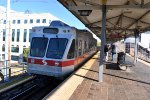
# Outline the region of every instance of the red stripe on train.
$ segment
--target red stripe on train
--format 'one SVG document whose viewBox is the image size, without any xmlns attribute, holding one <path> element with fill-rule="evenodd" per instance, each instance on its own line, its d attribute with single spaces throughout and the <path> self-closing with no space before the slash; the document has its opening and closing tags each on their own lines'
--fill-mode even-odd
<svg viewBox="0 0 150 100">
<path fill-rule="evenodd" d="M 57 65 L 55 64 L 59 64 L 57 66 L 59 67 L 65 67 L 69 66 L 74 65 L 75 60 L 64 61 L 60 61 L 48 60 L 38 59 L 32 58 L 28 58 L 28 63 L 35 64 L 46 65 L 51 66 L 55 66 Z"/>
</svg>

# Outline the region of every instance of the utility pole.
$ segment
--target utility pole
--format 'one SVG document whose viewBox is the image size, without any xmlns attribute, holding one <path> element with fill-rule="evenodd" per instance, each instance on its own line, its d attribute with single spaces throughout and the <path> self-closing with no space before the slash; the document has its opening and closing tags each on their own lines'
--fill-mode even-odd
<svg viewBox="0 0 150 100">
<path fill-rule="evenodd" d="M 7 4 L 6 15 L 6 26 L 5 30 L 6 28 L 5 39 L 5 65 L 4 63 L 5 67 L 4 76 L 4 81 L 8 81 L 9 79 L 9 71 L 8 67 L 10 64 L 10 40 L 11 42 L 10 36 L 11 38 L 10 29 L 10 0 L 7 0 Z"/>
</svg>

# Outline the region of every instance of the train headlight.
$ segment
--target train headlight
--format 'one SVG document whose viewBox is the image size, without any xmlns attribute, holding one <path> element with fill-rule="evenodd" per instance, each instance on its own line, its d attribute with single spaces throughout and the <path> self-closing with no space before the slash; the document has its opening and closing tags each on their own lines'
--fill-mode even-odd
<svg viewBox="0 0 150 100">
<path fill-rule="evenodd" d="M 57 60 L 55 63 L 55 66 L 59 66 L 59 62 Z"/>
</svg>

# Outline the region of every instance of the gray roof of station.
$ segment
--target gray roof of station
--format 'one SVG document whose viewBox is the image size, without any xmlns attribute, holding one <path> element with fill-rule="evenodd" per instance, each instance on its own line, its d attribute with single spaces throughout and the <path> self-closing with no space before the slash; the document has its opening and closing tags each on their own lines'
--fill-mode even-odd
<svg viewBox="0 0 150 100">
<path fill-rule="evenodd" d="M 150 28 L 150 0 L 107 0 L 106 7 L 107 5 L 106 25 L 107 29 L 106 34 L 107 32 L 107 39 L 108 37 L 115 38 L 123 38 L 124 36 L 128 37 L 132 35 L 134 35 L 134 29 L 138 29 L 140 32 L 141 33 L 149 30 Z M 101 32 L 102 22 L 102 1 L 104 0 L 57 0 L 64 6 L 88 28 L 95 34 L 98 36 L 99 36 Z M 79 10 L 90 10 L 92 11 L 89 16 L 81 16 L 79 12 Z"/>
</svg>

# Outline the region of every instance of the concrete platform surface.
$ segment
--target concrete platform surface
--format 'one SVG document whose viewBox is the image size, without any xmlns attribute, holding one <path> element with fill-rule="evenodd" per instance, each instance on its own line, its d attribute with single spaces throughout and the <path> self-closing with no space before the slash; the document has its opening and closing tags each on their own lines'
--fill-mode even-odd
<svg viewBox="0 0 150 100">
<path fill-rule="evenodd" d="M 135 67 L 130 67 L 125 71 L 119 70 L 117 64 L 110 61 L 107 62 L 104 67 L 103 80 L 102 84 L 98 82 L 98 68 L 99 62 L 98 55 L 100 54 L 97 54 L 83 66 L 67 80 L 64 82 L 56 89 L 46 96 L 43 100 L 150 100 L 150 66 L 143 64 L 145 63 L 138 62 Z M 132 58 L 128 56 L 127 58 L 130 62 L 134 60 Z"/>
</svg>

